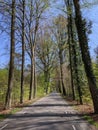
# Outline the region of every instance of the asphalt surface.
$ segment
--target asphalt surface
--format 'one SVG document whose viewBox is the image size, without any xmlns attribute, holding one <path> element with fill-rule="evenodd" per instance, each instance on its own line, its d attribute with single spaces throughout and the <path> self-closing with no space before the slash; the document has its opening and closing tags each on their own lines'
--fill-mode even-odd
<svg viewBox="0 0 98 130">
<path fill-rule="evenodd" d="M 73 109 L 71 105 L 70 105 L 63 99 L 62 98 L 58 93 L 51 93 L 51 94 L 37 101 L 31 105 L 27 106 L 28 107 L 23 108 L 23 110 L 15 114 L 10 116 L 10 117 L 6 119 L 2 122 L 0 124 L 0 130 L 94 130 L 96 129 L 92 129 L 91 125 L 82 119 L 82 117 Z"/>
</svg>

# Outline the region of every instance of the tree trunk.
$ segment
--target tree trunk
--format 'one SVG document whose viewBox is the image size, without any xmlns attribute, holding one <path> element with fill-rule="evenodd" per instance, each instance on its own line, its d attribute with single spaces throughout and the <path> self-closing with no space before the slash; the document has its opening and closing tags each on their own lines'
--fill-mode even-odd
<svg viewBox="0 0 98 130">
<path fill-rule="evenodd" d="M 10 52 L 10 61 L 9 70 L 8 85 L 6 96 L 5 105 L 5 109 L 7 109 L 11 108 L 11 104 L 12 92 L 13 85 L 14 75 L 14 64 L 15 50 L 15 0 L 12 0 L 12 9 L 11 24 L 11 37 Z"/>
<path fill-rule="evenodd" d="M 22 59 L 21 72 L 21 88 L 20 99 L 20 103 L 24 103 L 23 102 L 24 89 L 23 91 L 24 84 L 24 69 L 25 55 L 25 25 L 24 24 L 25 20 L 24 22 L 25 18 L 25 0 L 23 0 L 22 3 L 23 8 L 22 13 L 23 16 L 22 21 Z"/>
<path fill-rule="evenodd" d="M 34 70 L 34 89 L 33 98 L 36 98 L 37 87 L 36 74 L 36 67 Z"/>
<path fill-rule="evenodd" d="M 30 81 L 30 85 L 29 96 L 29 100 L 32 100 L 33 90 L 33 60 L 31 56 L 31 72 L 30 76 L 31 74 Z"/>
<path fill-rule="evenodd" d="M 69 55 L 70 69 L 70 73 L 71 77 L 70 77 L 71 79 L 71 83 L 72 95 L 73 100 L 75 100 L 75 92 L 73 80 L 73 73 L 72 64 L 72 60 L 71 47 L 71 42 L 70 29 L 70 17 L 69 13 L 67 14 L 68 20 L 68 27 L 67 25 L 68 33 L 68 39 L 69 51 Z M 67 11 L 70 11 L 68 10 L 70 5 L 70 4 L 69 0 L 65 1 L 67 0 L 64 0 L 65 4 L 67 8 Z"/>
<path fill-rule="evenodd" d="M 93 72 L 91 60 L 88 46 L 88 41 L 86 33 L 85 26 L 83 22 L 81 13 L 80 8 L 79 0 L 73 0 L 75 9 L 75 16 L 76 16 L 75 20 L 78 34 L 79 42 L 81 50 L 82 55 L 82 59 L 84 63 L 85 71 L 87 76 L 89 87 L 91 94 L 93 102 L 94 108 L 95 113 L 98 113 L 98 91 L 95 78 Z"/>
<path fill-rule="evenodd" d="M 61 89 L 60 80 L 58 80 L 58 89 L 60 93 L 62 92 Z"/>
<path fill-rule="evenodd" d="M 36 82 L 36 74 L 35 61 L 35 48 L 34 50 L 34 57 L 33 61 L 34 59 L 33 63 L 34 69 L 33 67 L 34 71 L 33 69 L 34 73 L 34 76 L 33 74 L 34 78 L 34 87 L 33 94 L 33 98 L 37 97 L 36 96 L 36 92 L 37 88 L 35 87 L 37 87 Z"/>
<path fill-rule="evenodd" d="M 30 86 L 29 96 L 29 100 L 32 100 L 32 96 L 34 99 L 36 95 L 36 82 L 35 75 L 36 77 L 35 72 L 35 46 L 34 45 L 30 46 L 32 47 L 31 50 L 32 55 L 31 56 L 31 73 Z"/>
<path fill-rule="evenodd" d="M 70 19 L 69 17 L 70 29 L 71 41 L 72 45 L 70 46 L 72 46 L 73 58 L 73 65 L 74 63 L 73 67 L 75 74 L 76 85 L 78 92 L 79 96 L 79 100 L 80 104 L 83 104 L 82 98 L 82 94 L 81 87 L 79 81 L 80 83 L 79 79 L 78 68 L 77 58 L 76 47 L 76 41 L 74 40 L 75 38 L 73 33 L 74 33 L 73 25 L 74 25 L 72 14 L 72 12 L 73 12 L 71 3 L 70 2 L 70 6 L 71 14 L 69 15 Z"/>
<path fill-rule="evenodd" d="M 72 58 L 71 49 L 71 45 L 70 32 L 70 21 L 69 20 L 70 20 L 68 16 L 68 38 L 69 50 L 69 56 L 70 66 L 70 70 L 71 80 L 71 84 L 72 92 L 73 100 L 75 100 L 75 93 L 73 79 L 73 73 L 72 64 L 72 60 L 71 56 Z"/>
<path fill-rule="evenodd" d="M 44 71 L 45 85 L 45 91 L 47 95 L 48 93 L 48 79 L 47 81 L 48 77 L 48 73 L 46 69 Z"/>
<path fill-rule="evenodd" d="M 60 64 L 60 73 L 61 83 L 62 87 L 63 95 L 66 95 L 66 90 L 64 84 L 63 78 L 63 74 L 62 63 L 63 63 L 62 54 L 61 50 L 59 50 L 59 54 Z"/>
</svg>

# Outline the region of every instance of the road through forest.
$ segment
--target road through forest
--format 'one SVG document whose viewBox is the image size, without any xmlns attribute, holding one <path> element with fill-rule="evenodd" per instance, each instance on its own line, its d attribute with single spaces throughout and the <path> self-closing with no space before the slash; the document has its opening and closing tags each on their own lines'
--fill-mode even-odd
<svg viewBox="0 0 98 130">
<path fill-rule="evenodd" d="M 51 94 L 37 101 L 31 105 L 28 106 L 23 108 L 23 110 L 15 114 L 10 116 L 6 119 L 0 123 L 0 130 L 95 130 L 94 128 L 92 129 L 91 125 L 85 121 L 83 120 L 81 116 L 79 116 L 78 112 L 73 109 L 72 106 L 67 103 L 60 95 L 61 94 L 55 93 L 51 93 Z"/>
</svg>

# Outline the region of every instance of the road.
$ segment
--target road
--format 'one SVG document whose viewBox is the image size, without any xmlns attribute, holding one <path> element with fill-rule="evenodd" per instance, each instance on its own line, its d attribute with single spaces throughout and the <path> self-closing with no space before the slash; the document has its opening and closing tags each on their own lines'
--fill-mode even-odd
<svg viewBox="0 0 98 130">
<path fill-rule="evenodd" d="M 2 122 L 0 124 L 0 130 L 94 130 L 96 129 L 92 129 L 90 124 L 83 120 L 81 116 L 73 109 L 71 105 L 70 105 L 63 99 L 62 98 L 58 93 L 51 93 L 51 94 L 37 101 L 31 105 L 27 106 L 28 107 L 23 108 L 23 110 L 15 114 L 10 116 L 10 117 L 6 119 Z"/>
</svg>

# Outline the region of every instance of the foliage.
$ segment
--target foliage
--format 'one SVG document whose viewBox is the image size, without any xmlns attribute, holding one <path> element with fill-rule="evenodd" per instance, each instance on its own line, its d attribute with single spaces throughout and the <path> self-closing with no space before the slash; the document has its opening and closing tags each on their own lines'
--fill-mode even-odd
<svg viewBox="0 0 98 130">
<path fill-rule="evenodd" d="M 91 124 L 95 126 L 96 126 L 97 129 L 98 127 L 98 123 L 93 120 L 92 117 L 85 115 L 84 118 Z"/>
<path fill-rule="evenodd" d="M 97 88 L 98 86 L 98 64 L 97 63 L 93 63 L 93 67 L 95 78 L 96 76 Z"/>
<path fill-rule="evenodd" d="M 5 98 L 7 87 L 7 82 L 8 78 L 7 80 L 8 74 L 8 70 L 6 69 L 0 69 L 0 109 L 3 109 L 4 105 Z M 12 106 L 16 106 L 19 102 L 20 92 L 20 70 L 15 69 L 15 73 L 14 77 L 15 75 L 14 86 L 12 92 Z M 37 79 L 38 81 L 37 85 L 38 83 L 37 93 L 37 97 L 41 97 L 44 96 L 44 86 L 43 88 L 44 82 L 44 77 L 42 75 L 38 76 L 39 78 Z M 28 100 L 29 92 L 29 86 L 30 76 L 28 72 L 28 75 L 25 76 L 25 80 L 24 91 L 24 101 L 27 101 Z"/>
<path fill-rule="evenodd" d="M 6 91 L 7 87 L 8 75 L 8 70 L 6 69 L 0 69 L 0 105 L 2 106 L 4 103 Z"/>
</svg>

